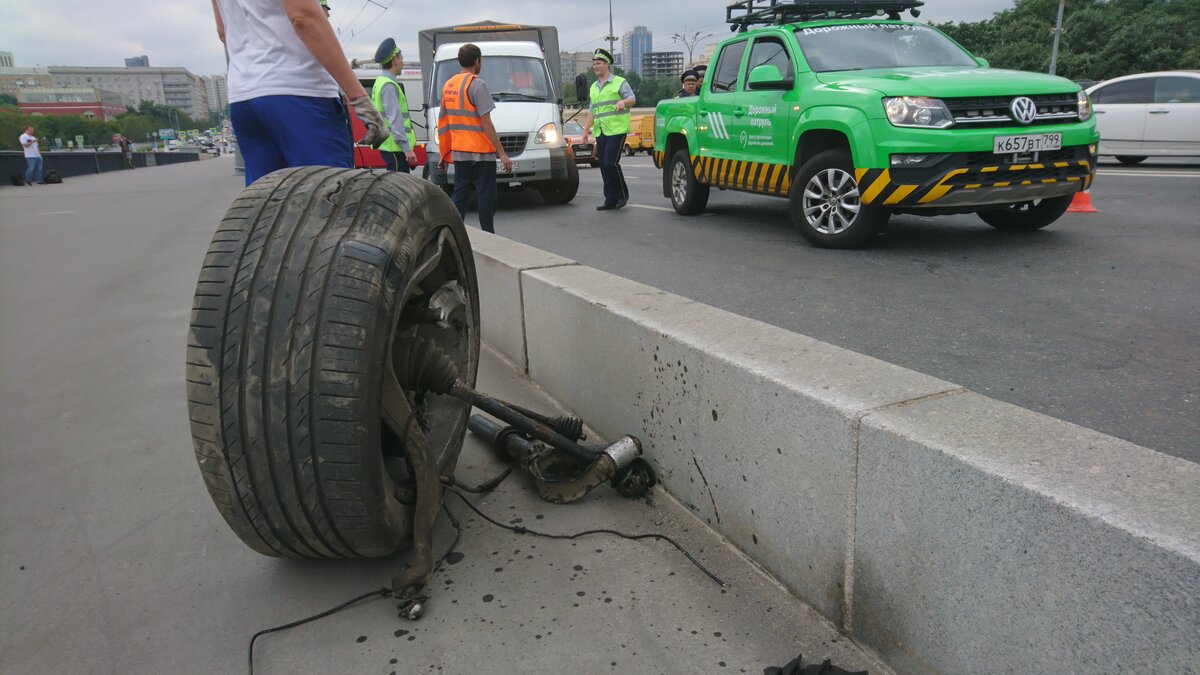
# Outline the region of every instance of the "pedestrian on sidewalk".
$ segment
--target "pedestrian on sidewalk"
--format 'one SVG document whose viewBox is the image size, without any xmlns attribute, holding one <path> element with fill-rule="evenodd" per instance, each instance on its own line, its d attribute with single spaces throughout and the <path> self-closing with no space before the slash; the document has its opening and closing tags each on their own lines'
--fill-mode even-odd
<svg viewBox="0 0 1200 675">
<path fill-rule="evenodd" d="M 229 54 L 228 82 L 231 119 L 244 160 L 246 185 L 250 185 L 260 177 L 283 168 L 314 165 L 349 168 L 353 167 L 352 140 L 347 133 L 347 111 L 338 93 L 339 87 L 368 131 L 361 142 L 376 148 L 387 136 L 387 126 L 350 67 L 322 6 L 312 0 L 211 0 L 218 34 Z"/>
<path fill-rule="evenodd" d="M 584 126 L 584 143 L 591 136 L 595 136 L 598 161 L 603 181 L 604 201 L 596 210 L 620 209 L 627 204 L 628 189 L 619 163 L 626 136 L 631 130 L 631 119 L 630 110 L 637 103 L 633 90 L 625 79 L 610 72 L 614 57 L 607 50 L 599 48 L 594 51 L 593 68 L 598 80 L 592 84 L 589 97 L 590 103 L 589 111 Z"/>
<path fill-rule="evenodd" d="M 390 135 L 379 148 L 388 170 L 409 173 L 418 161 L 414 149 L 416 141 L 405 93 L 397 79 L 404 66 L 403 55 L 393 38 L 388 38 L 379 45 L 374 60 L 382 66 L 383 73 L 375 79 L 371 94 L 373 104 L 380 112 L 388 125 Z"/>
<path fill-rule="evenodd" d="M 134 167 L 132 157 L 132 149 L 129 141 L 123 134 L 119 134 L 117 141 L 122 157 L 125 169 L 133 169 Z"/>
<path fill-rule="evenodd" d="M 43 177 L 43 160 L 39 148 L 39 140 L 34 134 L 34 126 L 27 126 L 23 134 L 18 138 L 23 149 L 26 162 L 25 183 L 27 187 L 35 182 L 39 184 L 45 184 Z"/>
<path fill-rule="evenodd" d="M 461 70 L 444 84 L 441 96 L 441 109 L 438 121 L 439 171 L 445 173 L 449 163 L 454 165 L 454 187 L 451 199 L 464 219 L 470 191 L 473 186 L 476 193 L 480 225 L 483 230 L 494 233 L 493 222 L 497 199 L 496 180 L 496 165 L 497 157 L 506 172 L 513 171 L 513 163 L 503 148 L 490 117 L 495 104 L 483 80 L 478 77 L 482 63 L 481 52 L 478 46 L 468 43 L 459 48 L 458 59 Z"/>
</svg>

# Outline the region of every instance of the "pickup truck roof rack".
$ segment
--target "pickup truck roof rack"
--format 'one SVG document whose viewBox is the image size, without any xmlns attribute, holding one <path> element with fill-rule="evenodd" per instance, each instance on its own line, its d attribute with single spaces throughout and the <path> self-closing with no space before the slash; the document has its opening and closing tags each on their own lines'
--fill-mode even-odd
<svg viewBox="0 0 1200 675">
<path fill-rule="evenodd" d="M 912 10 L 914 17 L 919 16 L 919 8 L 925 3 L 919 0 L 739 0 L 728 5 L 726 9 L 727 19 L 732 31 L 743 32 L 754 26 L 763 25 L 778 25 L 823 19 L 856 19 L 869 18 L 884 14 L 888 19 L 899 20 L 901 11 Z"/>
</svg>

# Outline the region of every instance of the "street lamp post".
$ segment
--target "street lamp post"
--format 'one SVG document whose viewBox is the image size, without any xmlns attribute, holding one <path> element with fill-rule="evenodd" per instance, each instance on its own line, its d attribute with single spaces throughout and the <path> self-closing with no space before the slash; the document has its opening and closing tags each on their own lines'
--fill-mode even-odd
<svg viewBox="0 0 1200 675">
<path fill-rule="evenodd" d="M 1057 58 L 1064 14 L 1065 0 L 1059 0 L 1058 10 L 1052 50 L 1051 60 L 1049 70 L 1049 74 L 1056 75 Z"/>
<path fill-rule="evenodd" d="M 609 6 L 609 32 L 605 39 L 608 41 L 610 54 L 614 52 L 614 45 L 616 38 L 614 34 L 613 23 L 612 4 L 612 0 L 609 0 L 608 4 Z M 629 69 L 629 64 L 625 64 L 625 68 Z M 614 59 L 615 61 L 615 54 Z"/>
<path fill-rule="evenodd" d="M 686 66 L 690 66 L 693 61 L 694 49 L 702 41 L 713 36 L 712 33 L 702 33 L 699 31 L 688 33 L 685 26 L 685 32 L 681 34 L 677 33 L 672 36 L 673 42 L 682 42 L 685 46 L 688 52 L 688 60 Z"/>
</svg>

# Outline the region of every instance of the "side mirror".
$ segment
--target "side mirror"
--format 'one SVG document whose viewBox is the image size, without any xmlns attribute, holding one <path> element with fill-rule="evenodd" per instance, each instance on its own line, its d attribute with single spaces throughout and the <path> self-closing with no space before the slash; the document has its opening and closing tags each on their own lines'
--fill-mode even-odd
<svg viewBox="0 0 1200 675">
<path fill-rule="evenodd" d="M 576 76 L 575 81 L 575 88 L 578 101 L 582 103 L 587 103 L 589 100 L 589 95 L 590 87 L 586 76 L 581 74 Z"/>
<path fill-rule="evenodd" d="M 753 90 L 788 89 L 792 86 L 794 82 L 791 78 L 784 78 L 775 65 L 765 64 L 756 67 L 751 71 L 746 88 Z"/>
<path fill-rule="evenodd" d="M 985 59 L 981 57 L 975 57 L 976 62 L 982 67 L 985 68 L 991 67 L 990 66 L 989 62 Z"/>
</svg>

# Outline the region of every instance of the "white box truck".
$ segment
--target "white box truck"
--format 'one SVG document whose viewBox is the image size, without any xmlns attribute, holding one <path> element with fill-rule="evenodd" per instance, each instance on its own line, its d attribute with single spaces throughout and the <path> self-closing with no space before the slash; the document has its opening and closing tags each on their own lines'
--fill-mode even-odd
<svg viewBox="0 0 1200 675">
<path fill-rule="evenodd" d="M 497 182 L 499 186 L 520 189 L 533 186 L 548 203 L 565 204 L 573 200 L 578 188 L 578 170 L 563 135 L 562 97 L 557 29 L 551 26 L 535 26 L 483 21 L 478 23 L 422 30 L 419 34 L 420 61 L 426 102 L 425 123 L 428 130 L 427 176 L 434 182 L 444 186 L 453 184 L 453 166 L 445 174 L 438 171 L 437 125 L 442 89 L 446 81 L 462 70 L 457 60 L 458 48 L 467 43 L 475 43 L 482 52 L 482 78 L 496 103 L 491 119 L 505 151 L 514 162 L 511 173 L 498 167 Z"/>
</svg>

